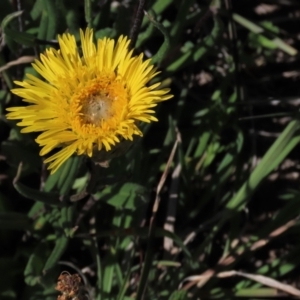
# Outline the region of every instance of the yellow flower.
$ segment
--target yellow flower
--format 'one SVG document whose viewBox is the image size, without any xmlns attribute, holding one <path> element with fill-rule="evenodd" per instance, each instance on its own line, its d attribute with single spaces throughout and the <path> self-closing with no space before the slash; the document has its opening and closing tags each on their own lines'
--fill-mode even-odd
<svg viewBox="0 0 300 300">
<path fill-rule="evenodd" d="M 33 68 L 47 81 L 45 82 L 28 73 L 26 80 L 14 82 L 21 87 L 11 90 L 31 105 L 23 107 L 16 107 L 8 108 L 7 119 L 23 119 L 17 125 L 26 127 L 20 132 L 43 132 L 37 137 L 36 142 L 43 147 L 40 152 L 41 157 L 57 147 L 62 147 L 55 154 L 46 159 L 44 163 L 50 163 L 49 168 L 52 174 L 71 156 L 75 153 L 79 155 L 85 154 L 91 157 L 96 155 L 100 151 L 110 152 L 122 142 L 132 141 L 134 135 L 143 136 L 137 125 L 140 121 L 145 122 L 157 121 L 151 108 L 155 107 L 158 102 L 166 100 L 172 97 L 169 93 L 169 89 L 159 89 L 160 83 L 148 85 L 149 81 L 158 74 L 149 60 L 143 61 L 143 55 L 133 56 L 133 51 L 128 49 L 130 41 L 127 37 L 121 36 L 117 42 L 109 38 L 99 39 L 95 45 L 93 41 L 93 30 L 88 28 L 85 32 L 80 31 L 82 53 L 78 50 L 74 36 L 70 34 L 64 34 L 58 37 L 60 51 L 50 48 L 33 63 Z"/>
</svg>

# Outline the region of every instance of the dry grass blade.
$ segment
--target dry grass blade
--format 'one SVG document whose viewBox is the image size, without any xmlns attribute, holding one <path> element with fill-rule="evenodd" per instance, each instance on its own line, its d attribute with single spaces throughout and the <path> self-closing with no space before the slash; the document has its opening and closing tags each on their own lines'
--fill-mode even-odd
<svg viewBox="0 0 300 300">
<path fill-rule="evenodd" d="M 217 274 L 217 277 L 222 278 L 236 276 L 241 276 L 252 280 L 260 283 L 266 286 L 278 289 L 279 290 L 287 293 L 294 296 L 299 297 L 300 297 L 300 290 L 293 287 L 293 286 L 286 284 L 280 282 L 274 279 L 261 275 L 251 274 L 233 270 L 232 271 L 224 272 Z"/>
<path fill-rule="evenodd" d="M 182 164 L 178 163 L 172 174 L 172 181 L 170 189 L 169 197 L 168 202 L 167 214 L 166 221 L 164 225 L 164 229 L 171 232 L 174 232 L 174 225 L 176 218 L 176 209 L 178 196 L 179 182 L 181 171 L 181 165 Z M 167 237 L 164 237 L 164 247 L 165 251 L 169 252 L 172 250 L 173 246 L 173 240 Z"/>
<path fill-rule="evenodd" d="M 216 274 L 212 272 L 207 272 L 201 275 L 196 275 L 187 277 L 183 282 L 189 281 L 189 283 L 185 285 L 183 289 L 187 290 L 189 288 L 195 285 L 199 288 L 203 286 L 203 283 L 206 283 L 211 277 L 226 278 L 236 276 L 241 276 L 260 283 L 263 285 L 273 288 L 286 293 L 293 296 L 300 297 L 300 290 L 297 289 L 290 285 L 282 283 L 274 279 L 261 275 L 246 273 L 234 270 L 230 270 L 232 271 L 227 271 Z M 181 283 L 180 287 L 183 285 Z"/>
<path fill-rule="evenodd" d="M 298 223 L 298 219 L 296 219 L 288 222 L 282 226 L 276 229 L 272 232 L 270 234 L 268 238 L 259 240 L 252 245 L 250 249 L 253 251 L 267 244 L 270 240 L 270 239 L 278 236 L 290 228 Z"/>
<path fill-rule="evenodd" d="M 176 140 L 170 155 L 165 169 L 161 177 L 156 190 L 156 197 L 152 212 L 154 214 L 156 213 L 159 205 L 159 195 L 167 177 L 168 171 L 169 173 L 170 166 L 174 158 L 175 153 L 178 146 L 179 142 L 181 142 L 181 137 L 179 131 L 177 130 Z"/>
<path fill-rule="evenodd" d="M 220 277 L 219 274 L 225 274 L 228 272 L 216 273 L 216 269 L 223 266 L 223 267 L 228 266 L 235 262 L 247 249 L 242 250 L 237 253 L 223 257 L 220 259 L 217 265 L 214 269 L 209 269 L 200 275 L 191 276 L 186 278 L 181 284 L 182 286 L 183 282 L 190 281 L 183 287 L 186 291 L 197 283 L 197 287 L 202 287 L 207 283 L 210 278 L 215 277 Z M 273 238 L 277 237 L 283 233 L 291 227 L 298 223 L 298 219 L 290 221 L 271 232 L 266 239 L 261 239 L 253 244 L 249 249 L 250 251 L 254 251 L 266 245 Z"/>
<path fill-rule="evenodd" d="M 23 56 L 13 61 L 11 61 L 1 67 L 0 68 L 0 72 L 2 72 L 14 66 L 22 64 L 31 63 L 37 58 L 33 56 Z"/>
<path fill-rule="evenodd" d="M 160 200 L 159 195 L 163 186 L 165 182 L 172 162 L 178 146 L 179 142 L 181 142 L 181 138 L 180 134 L 178 130 L 176 130 L 177 133 L 175 142 L 169 157 L 167 164 L 158 184 L 156 191 L 156 195 L 152 210 L 152 214 L 150 220 L 149 230 L 148 235 L 148 241 L 149 245 L 153 244 L 153 240 L 155 228 L 156 214 L 159 206 Z M 152 246 L 149 246 L 146 253 L 144 266 L 143 267 L 139 287 L 137 292 L 136 299 L 144 299 L 145 288 L 147 283 L 148 277 L 148 272 L 150 271 L 150 267 L 152 263 Z"/>
</svg>

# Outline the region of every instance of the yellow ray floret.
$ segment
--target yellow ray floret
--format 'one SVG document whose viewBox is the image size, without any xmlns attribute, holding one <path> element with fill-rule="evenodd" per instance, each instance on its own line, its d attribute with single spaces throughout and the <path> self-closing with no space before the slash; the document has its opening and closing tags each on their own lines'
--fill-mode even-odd
<svg viewBox="0 0 300 300">
<path fill-rule="evenodd" d="M 42 148 L 39 155 L 45 155 L 55 148 L 60 147 L 59 151 L 45 160 L 53 174 L 72 154 L 93 156 L 98 151 L 109 151 L 120 142 L 126 140 L 133 140 L 134 135 L 142 135 L 137 125 L 140 121 L 145 122 L 158 121 L 153 115 L 153 108 L 158 102 L 170 99 L 169 89 L 159 89 L 159 84 L 147 85 L 157 73 L 150 60 L 143 61 L 143 55 L 134 56 L 128 48 L 130 41 L 127 37 L 121 36 L 117 42 L 108 38 L 99 39 L 95 45 L 93 41 L 93 31 L 88 28 L 85 32 L 80 31 L 81 44 L 82 52 L 78 50 L 74 36 L 70 34 L 64 34 L 58 37 L 60 50 L 50 48 L 33 63 L 33 68 L 46 80 L 43 81 L 36 77 L 28 74 L 23 82 L 14 82 L 22 88 L 12 89 L 13 93 L 19 96 L 30 105 L 23 107 L 14 107 L 8 108 L 7 119 L 22 119 L 17 125 L 23 126 L 22 132 L 41 132 L 36 141 Z"/>
</svg>

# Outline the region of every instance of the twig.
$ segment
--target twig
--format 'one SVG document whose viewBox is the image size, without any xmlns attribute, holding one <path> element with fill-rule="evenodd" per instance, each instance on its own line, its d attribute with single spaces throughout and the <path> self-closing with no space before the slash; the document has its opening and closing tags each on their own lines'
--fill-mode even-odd
<svg viewBox="0 0 300 300">
<path fill-rule="evenodd" d="M 143 299 L 145 289 L 149 271 L 152 263 L 153 241 L 155 234 L 155 229 L 156 217 L 160 202 L 160 198 L 159 196 L 166 179 L 177 148 L 179 143 L 181 139 L 179 132 L 177 131 L 176 141 L 175 142 L 164 171 L 158 184 L 156 191 L 156 197 L 153 206 L 152 211 L 152 215 L 150 219 L 150 222 L 148 236 L 148 244 L 147 251 L 145 256 L 145 260 L 138 289 L 137 294 L 135 299 L 138 300 Z"/>
<path fill-rule="evenodd" d="M 141 26 L 144 14 L 144 10 L 146 2 L 146 0 L 139 0 L 138 5 L 137 11 L 134 20 L 134 22 L 130 31 L 130 32 L 129 36 L 131 41 L 129 47 L 131 49 L 133 49 L 136 43 L 138 34 Z"/>
</svg>

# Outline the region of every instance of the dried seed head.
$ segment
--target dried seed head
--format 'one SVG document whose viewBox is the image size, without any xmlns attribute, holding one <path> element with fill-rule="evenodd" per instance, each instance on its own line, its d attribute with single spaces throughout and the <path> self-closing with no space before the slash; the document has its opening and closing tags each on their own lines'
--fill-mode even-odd
<svg viewBox="0 0 300 300">
<path fill-rule="evenodd" d="M 81 300 L 78 296 L 82 285 L 80 275 L 76 274 L 71 275 L 71 274 L 65 271 L 63 272 L 62 272 L 58 278 L 57 284 L 55 288 L 57 290 L 63 294 L 59 296 L 58 296 L 57 300 Z"/>
</svg>

